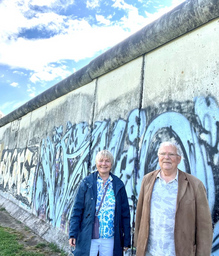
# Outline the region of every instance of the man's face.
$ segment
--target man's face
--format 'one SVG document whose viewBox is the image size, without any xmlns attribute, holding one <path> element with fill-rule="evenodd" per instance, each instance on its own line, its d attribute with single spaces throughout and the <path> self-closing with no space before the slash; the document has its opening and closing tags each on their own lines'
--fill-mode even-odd
<svg viewBox="0 0 219 256">
<path fill-rule="evenodd" d="M 111 169 L 112 165 L 110 159 L 109 159 L 105 157 L 102 157 L 96 161 L 96 166 L 99 173 L 103 175 L 109 173 Z"/>
<path fill-rule="evenodd" d="M 173 146 L 169 145 L 171 146 L 163 146 L 160 148 L 159 155 L 159 164 L 161 168 L 161 170 L 172 171 L 170 170 L 174 171 L 177 170 L 177 167 L 181 160 L 181 156 L 177 155 L 177 149 Z"/>
</svg>

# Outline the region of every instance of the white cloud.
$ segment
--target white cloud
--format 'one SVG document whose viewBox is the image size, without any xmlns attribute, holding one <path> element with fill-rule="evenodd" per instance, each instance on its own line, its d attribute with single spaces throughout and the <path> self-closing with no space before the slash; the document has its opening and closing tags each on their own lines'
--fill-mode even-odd
<svg viewBox="0 0 219 256">
<path fill-rule="evenodd" d="M 0 3 L 0 40 L 6 42 L 10 44 L 10 41 L 14 39 L 14 40 L 18 37 L 19 33 L 27 29 L 36 28 L 41 29 L 45 28 L 49 31 L 50 30 L 54 32 L 60 32 L 63 28 L 65 24 L 65 16 L 59 15 L 51 11 L 44 13 L 34 11 L 29 8 L 30 4 L 35 4 L 35 2 L 28 0 L 23 0 L 21 5 L 19 0 L 10 1 L 4 0 Z M 50 2 L 46 1 L 44 5 L 50 5 L 55 2 L 57 6 L 60 1 L 50 0 Z M 40 6 L 40 1 L 37 5 Z M 38 0 L 36 0 L 37 4 Z"/>
<path fill-rule="evenodd" d="M 65 28 L 65 34 L 59 34 L 47 39 L 30 40 L 23 38 L 19 38 L 16 40 L 11 40 L 9 43 L 0 41 L 0 53 L 1 51 L 0 63 L 15 67 L 23 68 L 28 70 L 32 70 L 37 72 L 48 66 L 52 62 L 57 62 L 60 60 L 68 59 L 77 61 L 94 56 L 99 50 L 108 48 L 127 37 L 129 33 L 123 30 L 120 26 L 102 27 L 92 27 L 86 20 L 78 21 L 74 21 L 68 20 L 68 30 Z"/>
<path fill-rule="evenodd" d="M 43 69 L 36 72 L 31 75 L 30 80 L 33 84 L 34 83 L 45 81 L 52 81 L 58 77 L 60 77 L 60 79 L 63 79 L 70 75 L 73 72 L 66 71 L 64 66 L 59 67 L 47 66 L 43 68 Z"/>
<path fill-rule="evenodd" d="M 182 3 L 186 1 L 184 0 L 173 0 L 171 5 L 170 7 L 166 7 L 160 8 L 156 11 L 158 12 L 153 13 L 145 12 L 147 17 L 148 17 L 147 19 L 147 23 L 146 25 L 156 20 L 166 13 L 169 12 L 177 6 Z"/>
<path fill-rule="evenodd" d="M 40 81 L 51 81 L 59 77 L 63 79 L 70 73 L 65 66 L 61 65 L 54 67 L 50 63 L 58 63 L 62 60 L 72 60 L 77 61 L 95 56 L 99 52 L 108 49 L 129 36 L 166 12 L 171 9 L 166 8 L 160 9 L 154 14 L 146 13 L 147 19 L 139 14 L 137 8 L 124 2 L 124 0 L 114 0 L 113 8 L 118 9 L 123 9 L 127 14 L 119 21 L 110 24 L 110 16 L 107 18 L 102 15 L 96 15 L 96 20 L 99 22 L 100 26 L 93 25 L 84 19 L 77 20 L 63 15 L 59 15 L 51 11 L 45 13 L 41 12 L 37 13 L 29 9 L 30 5 L 45 6 L 52 8 L 63 5 L 73 4 L 74 0 L 69 1 L 59 0 L 23 0 L 21 5 L 19 0 L 3 0 L 0 4 L 0 64 L 8 65 L 13 68 L 22 68 L 33 72 L 30 78 L 31 82 L 36 83 Z M 53 32 L 53 36 L 49 38 L 30 39 L 19 37 L 19 32 L 34 28 L 48 33 Z M 99 6 L 100 0 L 90 0 L 86 2 L 88 8 L 94 8 Z M 173 0 L 173 6 L 178 5 L 183 0 Z"/>
<path fill-rule="evenodd" d="M 13 81 L 10 85 L 13 87 L 18 87 L 18 83 L 14 82 Z"/>
<path fill-rule="evenodd" d="M 99 0 L 87 0 L 86 3 L 86 7 L 89 8 L 93 9 L 99 6 Z"/>
<path fill-rule="evenodd" d="M 67 0 L 69 1 L 63 0 L 45 0 L 47 1 L 43 0 L 25 0 L 29 2 L 30 2 L 31 5 L 42 6 L 40 7 L 45 6 L 52 8 L 57 8 L 57 7 L 65 9 L 70 5 L 74 4 L 75 0 Z"/>
<path fill-rule="evenodd" d="M 131 32 L 129 33 L 134 33 L 144 27 L 147 23 L 147 19 L 142 16 L 141 17 L 138 13 L 138 9 L 134 7 L 128 9 L 128 15 L 123 17 L 121 20 L 121 24 L 123 25 L 124 29 L 127 29 Z"/>
<path fill-rule="evenodd" d="M 30 3 L 31 5 L 42 6 L 48 6 L 49 7 L 53 5 L 58 1 L 54 0 L 45 0 L 47 1 L 43 0 L 31 0 Z"/>
<path fill-rule="evenodd" d="M 28 89 L 27 90 L 29 97 L 33 97 L 32 98 L 36 96 L 36 88 L 35 87 L 30 85 L 30 84 L 27 85 Z"/>
<path fill-rule="evenodd" d="M 19 33 L 20 29 L 28 24 L 26 21 L 26 19 L 20 9 L 17 5 L 15 5 L 13 1 L 9 1 L 5 0 L 0 4 L 0 25 L 1 23 L 0 30 L 0 40 L 9 40 L 15 37 L 16 37 L 17 33 Z"/>
<path fill-rule="evenodd" d="M 24 76 L 28 75 L 23 72 L 15 70 L 14 72 L 13 70 L 13 74 L 17 74 L 23 76 Z"/>
<path fill-rule="evenodd" d="M 126 1 L 123 0 L 114 0 L 112 1 L 116 3 L 113 4 L 113 7 L 123 9 L 129 9 L 130 5 L 124 2 Z"/>
<path fill-rule="evenodd" d="M 49 12 L 47 13 L 36 13 L 34 17 L 30 20 L 29 21 L 29 27 L 32 28 L 37 28 L 40 30 L 44 29 L 49 32 L 50 31 L 54 32 L 55 33 L 64 33 L 65 29 L 66 22 L 66 18 L 65 16 L 56 14 L 56 13 Z"/>
<path fill-rule="evenodd" d="M 180 4 L 186 1 L 187 0 L 172 0 L 172 8 L 174 8 Z"/>
<path fill-rule="evenodd" d="M 173 0 L 171 7 L 167 7 L 159 8 L 157 6 L 157 12 L 151 13 L 145 11 L 146 17 L 139 15 L 138 10 L 137 8 L 132 5 L 127 4 L 124 0 L 112 0 L 115 2 L 112 7 L 124 10 L 127 14 L 125 16 L 121 18 L 121 22 L 120 24 L 123 28 L 128 30 L 132 33 L 134 33 L 142 28 L 148 24 L 154 21 L 160 17 L 174 8 L 181 3 L 185 1 L 186 0 Z M 153 3 L 153 1 L 150 2 Z M 146 3 L 149 4 L 149 2 Z"/>
<path fill-rule="evenodd" d="M 106 18 L 102 15 L 96 15 L 96 19 L 100 24 L 109 25 L 111 25 L 109 24 L 111 23 L 109 18 L 110 17 Z"/>
</svg>

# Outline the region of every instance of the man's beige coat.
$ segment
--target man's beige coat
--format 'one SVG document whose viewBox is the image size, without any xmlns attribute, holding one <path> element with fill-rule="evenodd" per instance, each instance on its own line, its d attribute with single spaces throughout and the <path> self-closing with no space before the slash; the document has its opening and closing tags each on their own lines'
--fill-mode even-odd
<svg viewBox="0 0 219 256">
<path fill-rule="evenodd" d="M 210 211 L 206 195 L 206 191 L 202 182 L 194 176 L 179 170 L 178 181 L 178 190 L 176 211 L 175 220 L 175 230 L 174 232 L 176 256 L 210 256 L 212 244 L 212 223 Z M 156 170 L 144 176 L 138 201 L 136 214 L 135 233 L 135 244 L 137 251 L 136 256 L 145 256 L 149 234 L 150 216 L 150 201 L 155 180 L 157 175 L 160 170 Z"/>
</svg>

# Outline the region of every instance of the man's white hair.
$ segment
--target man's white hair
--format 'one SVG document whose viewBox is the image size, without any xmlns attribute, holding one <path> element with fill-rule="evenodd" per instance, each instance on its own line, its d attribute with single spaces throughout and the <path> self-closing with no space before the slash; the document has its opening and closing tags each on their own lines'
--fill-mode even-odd
<svg viewBox="0 0 219 256">
<path fill-rule="evenodd" d="M 177 151 L 177 155 L 182 156 L 182 152 L 180 146 L 174 141 L 164 141 L 166 142 L 162 142 L 159 147 L 158 152 L 158 156 L 161 148 L 161 147 L 166 146 L 171 146 L 175 147 Z"/>
</svg>

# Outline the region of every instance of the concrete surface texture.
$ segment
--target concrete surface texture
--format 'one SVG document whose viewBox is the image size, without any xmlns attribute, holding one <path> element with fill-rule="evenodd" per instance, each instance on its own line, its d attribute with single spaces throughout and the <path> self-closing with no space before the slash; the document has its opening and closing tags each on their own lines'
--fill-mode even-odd
<svg viewBox="0 0 219 256">
<path fill-rule="evenodd" d="M 112 171 L 124 181 L 128 194 L 133 226 L 135 218 L 135 209 L 143 175 L 158 168 L 157 151 L 160 142 L 164 140 L 175 139 L 181 147 L 184 157 L 179 167 L 183 171 L 190 173 L 201 179 L 206 188 L 214 227 L 214 238 L 212 246 L 212 256 L 219 255 L 219 159 L 218 146 L 219 112 L 218 107 L 219 93 L 218 89 L 219 79 L 219 8 L 218 1 L 210 0 L 193 1 L 185 2 L 170 12 L 97 58 L 81 70 L 72 75 L 7 116 L 0 119 L 0 195 L 12 216 L 16 216 L 33 228 L 37 228 L 39 235 L 48 240 L 55 241 L 60 246 L 67 242 L 68 226 L 76 192 L 81 180 L 90 172 L 95 170 L 95 156 L 100 149 L 107 148 L 113 153 L 116 162 Z M 22 213 L 13 215 L 15 211 Z"/>
</svg>

